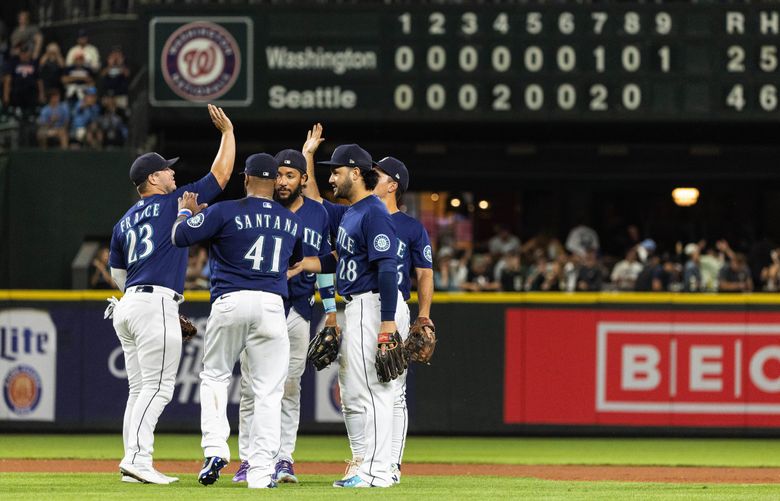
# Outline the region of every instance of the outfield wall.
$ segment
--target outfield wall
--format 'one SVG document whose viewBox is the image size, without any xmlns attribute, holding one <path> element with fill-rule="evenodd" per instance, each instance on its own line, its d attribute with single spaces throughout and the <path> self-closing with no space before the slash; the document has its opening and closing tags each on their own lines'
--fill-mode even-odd
<svg viewBox="0 0 780 501">
<path fill-rule="evenodd" d="M 780 297 L 772 295 L 592 294 L 533 293 L 529 294 L 436 294 L 433 311 L 440 339 L 432 366 L 414 366 L 407 383 L 412 433 L 464 434 L 601 433 L 708 435 L 780 435 Z M 127 390 L 121 349 L 109 320 L 103 320 L 106 291 L 0 291 L 0 379 L 3 395 L 0 404 L 0 430 L 120 430 Z M 196 431 L 199 426 L 198 375 L 201 367 L 202 341 L 198 338 L 184 346 L 173 401 L 160 419 L 160 429 Z M 303 379 L 301 430 L 308 432 L 342 432 L 335 369 L 318 372 L 308 368 Z M 188 293 L 181 309 L 203 332 L 210 307 L 206 292 Z M 237 381 L 231 387 L 229 414 L 234 424 L 237 416 Z"/>
</svg>

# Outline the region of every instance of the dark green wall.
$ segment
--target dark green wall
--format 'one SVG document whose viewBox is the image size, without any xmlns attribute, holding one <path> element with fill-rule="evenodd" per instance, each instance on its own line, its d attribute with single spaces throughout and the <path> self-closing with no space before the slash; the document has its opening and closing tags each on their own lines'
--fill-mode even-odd
<svg viewBox="0 0 780 501">
<path fill-rule="evenodd" d="M 29 150 L 10 153 L 0 157 L 0 277 L 0 288 L 70 288 L 70 264 L 85 237 L 110 237 L 112 226 L 138 196 L 126 175 L 133 158 L 132 152 L 122 151 L 100 152 L 73 152 Z"/>
</svg>

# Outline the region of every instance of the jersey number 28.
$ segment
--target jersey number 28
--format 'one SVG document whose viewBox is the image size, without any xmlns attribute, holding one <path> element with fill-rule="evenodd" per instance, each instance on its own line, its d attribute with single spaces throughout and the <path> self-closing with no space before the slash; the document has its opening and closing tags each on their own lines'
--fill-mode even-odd
<svg viewBox="0 0 780 501">
<path fill-rule="evenodd" d="M 258 271 L 277 273 L 280 271 L 280 258 L 283 240 L 281 237 L 273 237 L 274 241 L 273 254 L 270 269 L 261 270 L 261 266 L 265 259 L 263 255 L 263 251 L 265 240 L 265 235 L 260 235 L 245 255 L 244 259 L 252 261 L 252 269 Z"/>
</svg>

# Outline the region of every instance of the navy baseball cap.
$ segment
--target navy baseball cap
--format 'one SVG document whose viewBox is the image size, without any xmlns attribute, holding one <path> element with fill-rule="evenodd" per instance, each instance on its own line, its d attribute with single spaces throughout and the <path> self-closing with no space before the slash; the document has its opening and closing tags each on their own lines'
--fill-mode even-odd
<svg viewBox="0 0 780 501">
<path fill-rule="evenodd" d="M 276 154 L 275 159 L 279 167 L 287 167 L 294 168 L 305 174 L 307 166 L 305 158 L 301 152 L 293 149 L 285 149 Z"/>
<path fill-rule="evenodd" d="M 321 165 L 356 167 L 362 170 L 371 170 L 373 167 L 373 162 L 370 154 L 365 150 L 356 144 L 339 145 L 334 151 L 330 161 L 317 162 Z"/>
<path fill-rule="evenodd" d="M 152 173 L 169 168 L 179 160 L 179 156 L 171 159 L 166 159 L 156 152 L 149 152 L 138 157 L 132 164 L 129 172 L 129 176 L 133 183 L 138 186 L 147 180 L 147 177 Z"/>
<path fill-rule="evenodd" d="M 244 173 L 245 175 L 254 176 L 263 179 L 268 179 L 275 180 L 277 176 L 278 168 L 277 162 L 275 158 L 269 154 L 265 153 L 257 153 L 250 156 L 246 159 Z"/>
<path fill-rule="evenodd" d="M 388 156 L 378 161 L 375 166 L 387 174 L 394 180 L 397 182 L 402 192 L 407 192 L 409 181 L 409 173 L 404 163 L 393 157 Z"/>
</svg>

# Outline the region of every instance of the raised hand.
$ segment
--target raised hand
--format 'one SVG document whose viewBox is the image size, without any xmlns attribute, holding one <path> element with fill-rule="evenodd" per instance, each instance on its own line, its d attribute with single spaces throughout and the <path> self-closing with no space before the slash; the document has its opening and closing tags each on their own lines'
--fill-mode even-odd
<svg viewBox="0 0 780 501">
<path fill-rule="evenodd" d="M 209 103 L 207 106 L 212 121 L 215 126 L 220 132 L 224 133 L 232 131 L 233 127 L 232 123 L 225 113 L 222 108 L 217 107 Z"/>
<path fill-rule="evenodd" d="M 322 125 L 320 123 L 316 123 L 307 133 L 307 139 L 303 146 L 301 151 L 304 155 L 308 155 L 313 156 L 317 150 L 319 146 L 325 139 L 322 137 L 323 129 Z"/>
</svg>

